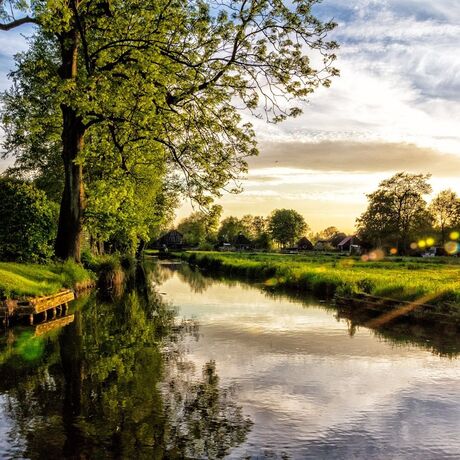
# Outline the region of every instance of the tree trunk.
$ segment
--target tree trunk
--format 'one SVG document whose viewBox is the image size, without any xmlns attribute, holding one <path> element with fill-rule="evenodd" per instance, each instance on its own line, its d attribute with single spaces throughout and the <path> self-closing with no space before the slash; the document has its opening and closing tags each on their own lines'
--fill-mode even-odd
<svg viewBox="0 0 460 460">
<path fill-rule="evenodd" d="M 74 108 L 64 102 L 61 106 L 63 120 L 62 139 L 62 157 L 65 174 L 65 181 L 60 210 L 58 230 L 55 246 L 55 255 L 62 260 L 70 258 L 78 262 L 80 261 L 82 221 L 84 206 L 83 174 L 82 167 L 76 161 L 83 147 L 83 140 L 85 132 L 85 127 L 80 116 Z M 78 32 L 73 28 L 60 36 L 61 56 L 62 60 L 59 75 L 63 81 L 77 79 L 78 49 Z"/>
<path fill-rule="evenodd" d="M 83 146 L 84 126 L 74 110 L 66 106 L 62 106 L 63 120 L 63 131 L 62 136 L 63 148 L 62 157 L 64 165 L 65 175 L 65 181 L 60 210 L 58 232 L 55 245 L 55 253 L 57 257 L 63 260 L 71 258 L 78 262 L 80 261 L 82 226 L 82 221 L 84 206 L 83 171 L 81 165 L 75 163 Z"/>
</svg>

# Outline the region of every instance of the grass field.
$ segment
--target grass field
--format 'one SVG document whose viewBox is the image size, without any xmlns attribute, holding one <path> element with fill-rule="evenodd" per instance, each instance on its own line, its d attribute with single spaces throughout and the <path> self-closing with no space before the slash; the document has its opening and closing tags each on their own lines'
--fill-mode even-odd
<svg viewBox="0 0 460 460">
<path fill-rule="evenodd" d="M 456 258 L 406 258 L 398 257 L 366 262 L 357 257 L 348 257 L 337 254 L 324 255 L 315 253 L 303 255 L 299 254 L 287 255 L 279 254 L 245 253 L 195 252 L 182 253 L 183 258 L 194 264 L 206 269 L 244 276 L 250 279 L 264 282 L 269 285 L 312 291 L 319 294 L 352 296 L 359 293 L 363 293 L 405 301 L 427 298 L 427 303 L 438 305 L 454 305 L 460 310 L 460 260 Z"/>
<path fill-rule="evenodd" d="M 0 299 L 19 298 L 46 295 L 52 294 L 57 292 L 63 288 L 71 288 L 81 284 L 85 284 L 92 280 L 93 276 L 89 271 L 71 261 L 68 261 L 62 264 L 57 264 L 41 265 L 0 262 Z"/>
</svg>

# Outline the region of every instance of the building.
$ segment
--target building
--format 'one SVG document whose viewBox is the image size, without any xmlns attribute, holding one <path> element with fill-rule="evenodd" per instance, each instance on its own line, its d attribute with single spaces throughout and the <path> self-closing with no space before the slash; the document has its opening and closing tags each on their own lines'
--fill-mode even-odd
<svg viewBox="0 0 460 460">
<path fill-rule="evenodd" d="M 308 238 L 304 237 L 303 237 L 297 242 L 297 246 L 298 250 L 303 251 L 308 251 L 313 250 L 314 247 L 312 243 Z"/>
<path fill-rule="evenodd" d="M 182 249 L 184 245 L 183 242 L 183 235 L 176 230 L 171 230 L 162 236 L 156 241 L 155 246 L 161 249 Z"/>
<path fill-rule="evenodd" d="M 350 254 L 360 254 L 362 249 L 360 240 L 354 235 L 352 236 L 348 236 L 341 241 L 337 246 L 337 249 L 341 252 L 347 252 Z"/>
</svg>

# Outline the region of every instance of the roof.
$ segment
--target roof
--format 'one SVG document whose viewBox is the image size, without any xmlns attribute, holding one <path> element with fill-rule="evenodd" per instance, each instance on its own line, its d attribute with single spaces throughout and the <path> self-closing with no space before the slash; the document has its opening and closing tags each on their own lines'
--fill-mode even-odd
<svg viewBox="0 0 460 460">
<path fill-rule="evenodd" d="M 183 236 L 179 231 L 175 230 L 171 230 L 165 234 L 160 237 L 158 241 L 161 244 L 181 244 L 183 239 Z"/>
<path fill-rule="evenodd" d="M 357 239 L 355 235 L 351 236 L 349 236 L 343 239 L 338 245 L 339 246 L 343 246 L 347 244 L 353 244 L 354 241 L 357 245 L 358 244 L 360 243 L 358 239 Z"/>
<path fill-rule="evenodd" d="M 298 241 L 297 246 L 300 247 L 313 247 L 313 245 L 309 239 L 305 237 L 303 237 Z"/>
</svg>

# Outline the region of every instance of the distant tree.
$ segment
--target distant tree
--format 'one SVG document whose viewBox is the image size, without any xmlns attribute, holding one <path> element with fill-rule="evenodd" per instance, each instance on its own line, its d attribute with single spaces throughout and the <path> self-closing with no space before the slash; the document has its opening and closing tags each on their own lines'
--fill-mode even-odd
<svg viewBox="0 0 460 460">
<path fill-rule="evenodd" d="M 57 227 L 57 216 L 58 206 L 47 199 L 45 193 L 37 189 L 33 184 L 13 179 L 0 178 L 0 260 L 37 261 L 45 260 L 53 255 L 53 243 Z"/>
<path fill-rule="evenodd" d="M 234 216 L 230 216 L 222 220 L 221 224 L 219 229 L 217 238 L 220 243 L 233 243 L 239 234 L 243 234 L 249 238 L 250 236 L 249 228 L 245 225 L 243 221 Z"/>
<path fill-rule="evenodd" d="M 358 233 L 361 239 L 376 246 L 387 244 L 395 245 L 401 253 L 405 253 L 408 249 L 412 237 L 430 225 L 430 218 L 427 208 L 427 203 L 422 196 L 431 192 L 431 187 L 428 181 L 431 175 L 417 174 L 412 174 L 404 172 L 400 172 L 381 182 L 378 189 L 367 196 L 369 201 L 368 208 L 357 220 Z"/>
<path fill-rule="evenodd" d="M 329 240 L 336 236 L 339 232 L 338 228 L 334 226 L 330 226 L 321 231 L 320 234 L 321 239 Z"/>
<path fill-rule="evenodd" d="M 447 232 L 455 227 L 455 226 L 460 225 L 460 199 L 456 193 L 449 189 L 442 191 L 434 198 L 429 207 L 429 211 L 432 217 L 435 229 L 439 231 L 441 236 L 441 243 L 444 244 L 447 238 Z"/>
<path fill-rule="evenodd" d="M 270 234 L 274 241 L 275 241 L 283 247 L 287 245 L 292 245 L 308 230 L 308 226 L 305 221 L 302 215 L 300 215 L 297 211 L 290 209 L 277 209 L 271 214 L 268 226 Z"/>
<path fill-rule="evenodd" d="M 201 246 L 207 243 L 212 244 L 216 242 L 219 221 L 222 210 L 222 206 L 214 205 L 209 212 L 201 211 L 192 213 L 189 217 L 183 219 L 179 224 L 177 229 L 184 237 L 184 243 L 194 246 Z"/>
</svg>

